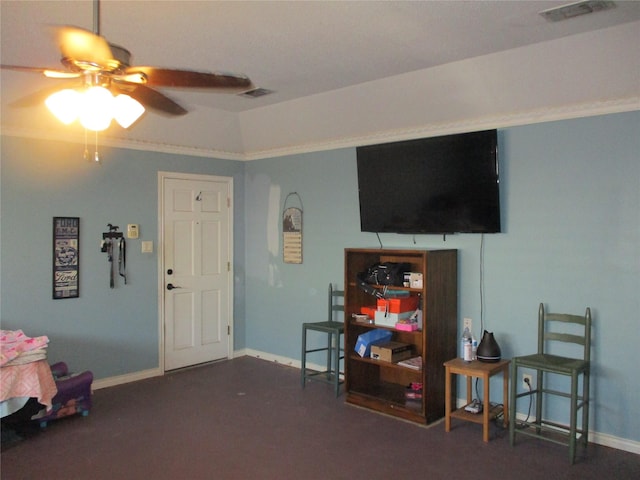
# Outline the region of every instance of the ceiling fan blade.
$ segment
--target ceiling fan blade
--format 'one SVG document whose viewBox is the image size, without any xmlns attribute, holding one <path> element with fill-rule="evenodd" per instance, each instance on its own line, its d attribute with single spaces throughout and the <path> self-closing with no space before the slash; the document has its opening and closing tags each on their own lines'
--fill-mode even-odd
<svg viewBox="0 0 640 480">
<path fill-rule="evenodd" d="M 186 70 L 172 69 L 144 66 L 134 66 L 126 69 L 123 75 L 132 76 L 142 74 L 146 79 L 146 85 L 160 87 L 191 88 L 220 89 L 229 92 L 242 92 L 253 88 L 253 84 L 249 78 L 243 75 L 220 73 L 214 73 Z"/>
<path fill-rule="evenodd" d="M 58 45 L 63 57 L 66 57 L 101 66 L 104 66 L 113 63 L 113 54 L 106 39 L 87 30 L 73 26 L 64 26 L 60 27 L 53 27 Z"/>
<path fill-rule="evenodd" d="M 79 78 L 82 74 L 79 72 L 72 72 L 57 70 L 47 69 L 42 72 L 48 78 L 55 78 L 62 79 Z"/>
<path fill-rule="evenodd" d="M 13 65 L 2 64 L 0 67 L 2 69 L 10 70 L 19 71 L 30 73 L 39 73 L 41 74 L 45 72 L 43 71 L 48 70 L 48 69 L 41 67 L 33 67 Z"/>
<path fill-rule="evenodd" d="M 113 82 L 112 89 L 119 93 L 128 95 L 142 104 L 145 108 L 149 108 L 168 115 L 179 116 L 188 113 L 186 109 L 163 94 L 144 85 L 134 84 L 122 82 Z"/>
<path fill-rule="evenodd" d="M 81 74 L 77 72 L 71 72 L 63 70 L 45 68 L 43 67 L 34 67 L 11 65 L 6 65 L 2 64 L 0 68 L 9 70 L 18 71 L 29 73 L 35 73 L 42 74 L 49 78 L 59 78 L 61 79 L 78 78 Z"/>
</svg>

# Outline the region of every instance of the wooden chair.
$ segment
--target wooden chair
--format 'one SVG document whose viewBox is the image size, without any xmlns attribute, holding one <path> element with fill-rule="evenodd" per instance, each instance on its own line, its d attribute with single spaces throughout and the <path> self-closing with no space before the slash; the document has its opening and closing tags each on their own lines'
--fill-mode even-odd
<svg viewBox="0 0 640 480">
<path fill-rule="evenodd" d="M 586 448 L 588 441 L 590 360 L 591 334 L 591 308 L 587 308 L 584 316 L 564 314 L 546 313 L 542 302 L 539 307 L 538 320 L 538 353 L 513 358 L 511 362 L 510 415 L 509 428 L 510 444 L 514 446 L 516 434 L 522 434 L 569 446 L 570 463 L 574 464 L 578 435 L 581 444 Z M 548 420 L 543 415 L 544 395 L 552 395 L 568 398 L 570 402 L 569 425 Z M 520 428 L 516 424 L 516 400 L 532 396 L 536 397 L 535 420 L 520 422 Z M 520 377 L 518 373 L 520 368 L 536 370 L 537 374 L 536 389 L 531 384 L 528 391 L 518 394 L 516 387 Z M 570 378 L 570 391 L 547 388 L 546 374 L 564 375 Z M 582 347 L 581 359 L 552 354 L 558 347 L 558 342 L 564 342 L 564 347 L 559 353 L 568 351 L 567 343 L 577 344 Z M 582 376 L 582 393 L 578 395 L 579 377 Z M 578 428 L 578 410 L 582 410 L 582 421 Z"/>
<path fill-rule="evenodd" d="M 344 305 L 340 298 L 344 298 L 344 290 L 334 290 L 330 282 L 328 293 L 328 321 L 303 323 L 302 328 L 301 382 L 304 389 L 307 380 L 317 380 L 334 385 L 337 397 L 340 392 L 340 385 L 344 382 L 341 378 L 340 362 L 344 357 L 344 349 L 341 338 L 344 333 L 344 321 L 335 321 L 335 317 L 339 311 L 344 314 Z M 326 351 L 326 370 L 307 368 L 307 355 L 311 353 Z M 327 347 L 307 348 L 307 331 L 321 332 L 327 335 Z"/>
</svg>

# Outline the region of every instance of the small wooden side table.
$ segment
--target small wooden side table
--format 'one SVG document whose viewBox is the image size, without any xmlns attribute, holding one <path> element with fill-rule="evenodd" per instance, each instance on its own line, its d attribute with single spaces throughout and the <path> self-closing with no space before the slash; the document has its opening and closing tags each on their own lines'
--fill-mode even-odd
<svg viewBox="0 0 640 480">
<path fill-rule="evenodd" d="M 482 424 L 483 428 L 483 442 L 489 442 L 489 421 L 503 412 L 503 425 L 507 428 L 509 419 L 508 408 L 508 402 L 509 368 L 510 360 L 503 360 L 493 363 L 489 363 L 477 361 L 466 362 L 460 358 L 455 358 L 444 363 L 446 379 L 445 402 L 445 431 L 449 432 L 451 428 L 451 417 Z M 484 394 L 482 414 L 467 412 L 464 407 L 451 411 L 451 379 L 454 374 L 466 375 L 467 405 L 472 402 L 472 377 L 483 379 Z M 503 404 L 487 408 L 490 404 L 490 377 L 501 372 L 503 376 Z"/>
</svg>

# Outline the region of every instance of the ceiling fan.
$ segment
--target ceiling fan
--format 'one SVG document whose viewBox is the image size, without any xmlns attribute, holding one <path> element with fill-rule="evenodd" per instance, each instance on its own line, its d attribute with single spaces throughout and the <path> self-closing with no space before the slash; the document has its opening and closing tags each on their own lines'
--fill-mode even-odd
<svg viewBox="0 0 640 480">
<path fill-rule="evenodd" d="M 61 60 L 64 69 L 55 69 L 14 65 L 0 65 L 4 69 L 44 74 L 47 78 L 74 79 L 73 83 L 65 86 L 66 90 L 76 92 L 88 90 L 94 87 L 102 87 L 110 92 L 113 97 L 129 97 L 145 107 L 169 116 L 179 116 L 187 113 L 186 109 L 153 87 L 194 88 L 229 93 L 240 93 L 255 89 L 248 76 L 228 73 L 213 73 L 198 71 L 147 66 L 134 66 L 130 64 L 131 54 L 127 49 L 109 42 L 99 34 L 100 12 L 99 0 L 94 0 L 94 32 L 73 26 L 60 26 L 52 27 L 57 43 L 62 55 Z M 61 90 L 61 86 L 57 85 L 24 97 L 13 103 L 14 106 L 32 106 L 41 102 L 51 94 Z"/>
</svg>

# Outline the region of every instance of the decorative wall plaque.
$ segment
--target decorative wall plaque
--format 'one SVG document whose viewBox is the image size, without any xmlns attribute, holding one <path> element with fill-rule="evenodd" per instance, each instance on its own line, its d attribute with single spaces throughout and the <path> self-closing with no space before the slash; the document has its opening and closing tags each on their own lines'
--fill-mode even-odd
<svg viewBox="0 0 640 480">
<path fill-rule="evenodd" d="M 300 202 L 300 206 L 302 207 L 302 202 L 300 197 L 296 191 L 288 194 L 284 202 L 285 206 L 283 214 L 283 222 L 282 226 L 283 234 L 283 259 L 284 263 L 301 264 L 303 251 L 302 245 L 303 233 L 302 235 L 303 213 L 303 208 L 291 207 L 287 207 L 287 200 L 292 196 L 296 196 Z"/>
<path fill-rule="evenodd" d="M 80 232 L 79 217 L 53 217 L 53 299 L 62 299 L 79 297 L 79 236 Z"/>
</svg>

